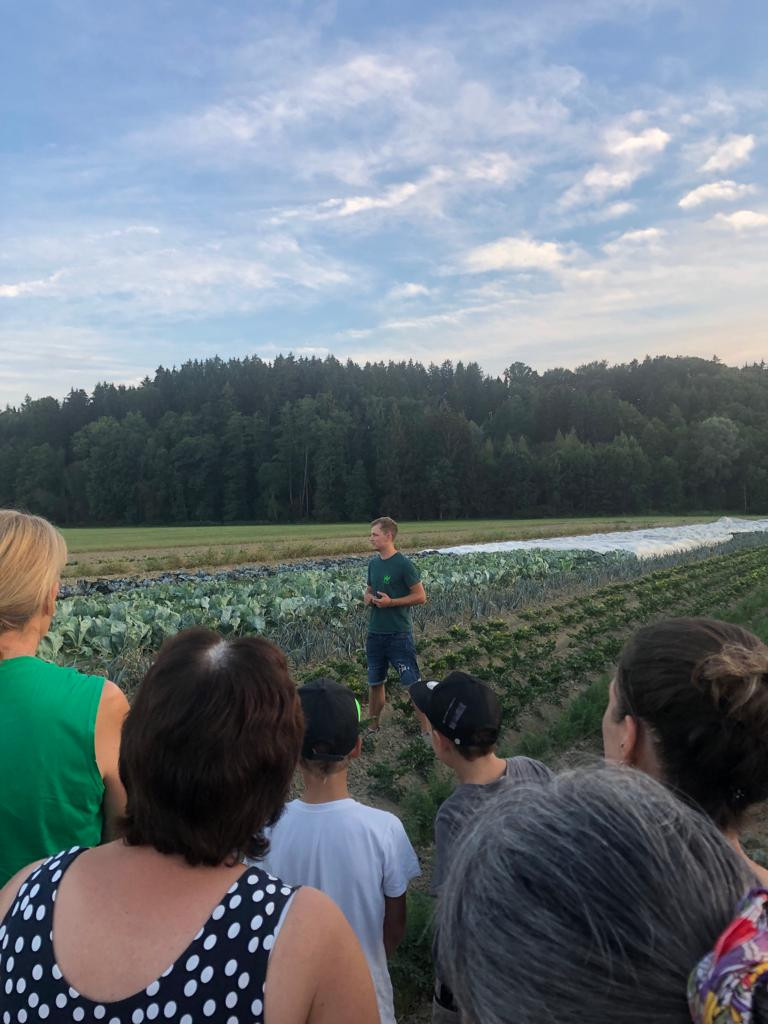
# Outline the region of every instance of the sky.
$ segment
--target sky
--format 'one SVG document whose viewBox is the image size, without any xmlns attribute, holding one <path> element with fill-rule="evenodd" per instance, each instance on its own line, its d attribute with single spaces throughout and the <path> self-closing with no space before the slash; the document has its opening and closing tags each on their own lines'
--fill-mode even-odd
<svg viewBox="0 0 768 1024">
<path fill-rule="evenodd" d="M 31 0 L 5 7 L 0 52 L 0 407 L 108 381 L 135 384 L 158 368 L 213 356 L 333 355 L 343 360 L 475 361 L 490 374 L 520 360 L 540 370 L 606 359 L 612 363 L 659 354 L 714 356 L 736 366 L 768 355 L 768 5 L 762 0 L 409 0 L 316 0 L 130 0 Z"/>
</svg>

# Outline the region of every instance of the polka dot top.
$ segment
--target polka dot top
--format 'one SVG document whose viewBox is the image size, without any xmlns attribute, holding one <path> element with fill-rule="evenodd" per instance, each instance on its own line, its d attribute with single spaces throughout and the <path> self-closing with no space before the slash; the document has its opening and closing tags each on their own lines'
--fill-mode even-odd
<svg viewBox="0 0 768 1024">
<path fill-rule="evenodd" d="M 269 956 L 281 918 L 294 890 L 259 868 L 248 868 L 231 887 L 182 955 L 145 989 L 117 1002 L 98 1003 L 78 993 L 65 979 L 54 958 L 52 935 L 53 908 L 61 876 L 84 848 L 76 847 L 48 858 L 22 885 L 0 928 L 0 1003 L 3 1024 L 37 1024 L 41 1021 L 92 1024 L 141 1024 L 158 1020 L 159 1024 L 199 1024 L 209 1019 L 214 1024 L 261 1024 L 263 1017 L 264 984 Z"/>
</svg>

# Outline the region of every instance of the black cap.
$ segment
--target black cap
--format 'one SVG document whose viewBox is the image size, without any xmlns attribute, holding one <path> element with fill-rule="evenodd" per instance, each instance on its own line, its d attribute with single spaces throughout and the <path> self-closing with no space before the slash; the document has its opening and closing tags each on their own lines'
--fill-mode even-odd
<svg viewBox="0 0 768 1024">
<path fill-rule="evenodd" d="M 485 746 L 496 742 L 501 727 L 502 711 L 498 696 L 487 684 L 467 673 L 460 671 L 452 671 L 441 681 L 420 681 L 412 685 L 408 692 L 417 708 L 423 712 L 436 730 L 459 746 Z"/>
<path fill-rule="evenodd" d="M 301 757 L 306 760 L 341 761 L 354 749 L 358 737 L 361 714 L 360 705 L 351 690 L 331 678 L 316 678 L 299 688 L 298 692 L 305 718 L 305 733 Z"/>
</svg>

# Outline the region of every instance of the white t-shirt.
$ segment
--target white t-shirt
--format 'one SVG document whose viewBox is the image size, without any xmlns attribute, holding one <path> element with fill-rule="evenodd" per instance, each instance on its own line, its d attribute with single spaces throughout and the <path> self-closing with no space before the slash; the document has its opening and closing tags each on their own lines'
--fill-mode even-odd
<svg viewBox="0 0 768 1024">
<path fill-rule="evenodd" d="M 262 865 L 289 885 L 305 884 L 320 889 L 333 899 L 343 912 L 357 936 L 369 964 L 376 992 L 382 1024 L 395 1024 L 393 997 L 383 940 L 384 898 L 403 896 L 410 880 L 420 874 L 418 859 L 400 820 L 391 813 L 366 806 L 350 798 L 318 804 L 309 804 L 297 799 L 288 804 L 270 836 L 270 850 Z"/>
</svg>

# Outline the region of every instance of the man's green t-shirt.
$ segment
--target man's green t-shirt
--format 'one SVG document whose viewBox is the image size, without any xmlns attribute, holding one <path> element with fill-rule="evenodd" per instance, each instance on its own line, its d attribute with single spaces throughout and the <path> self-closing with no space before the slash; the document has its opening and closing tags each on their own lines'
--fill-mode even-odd
<svg viewBox="0 0 768 1024">
<path fill-rule="evenodd" d="M 390 557 L 383 560 L 378 554 L 370 560 L 368 566 L 368 584 L 374 593 L 382 592 L 393 598 L 399 598 L 408 595 L 412 586 L 421 581 L 420 574 L 412 562 L 399 551 Z M 404 633 L 412 633 L 411 606 L 401 606 L 381 608 L 371 604 L 371 615 L 369 625 L 369 633 L 383 634 Z"/>
</svg>

